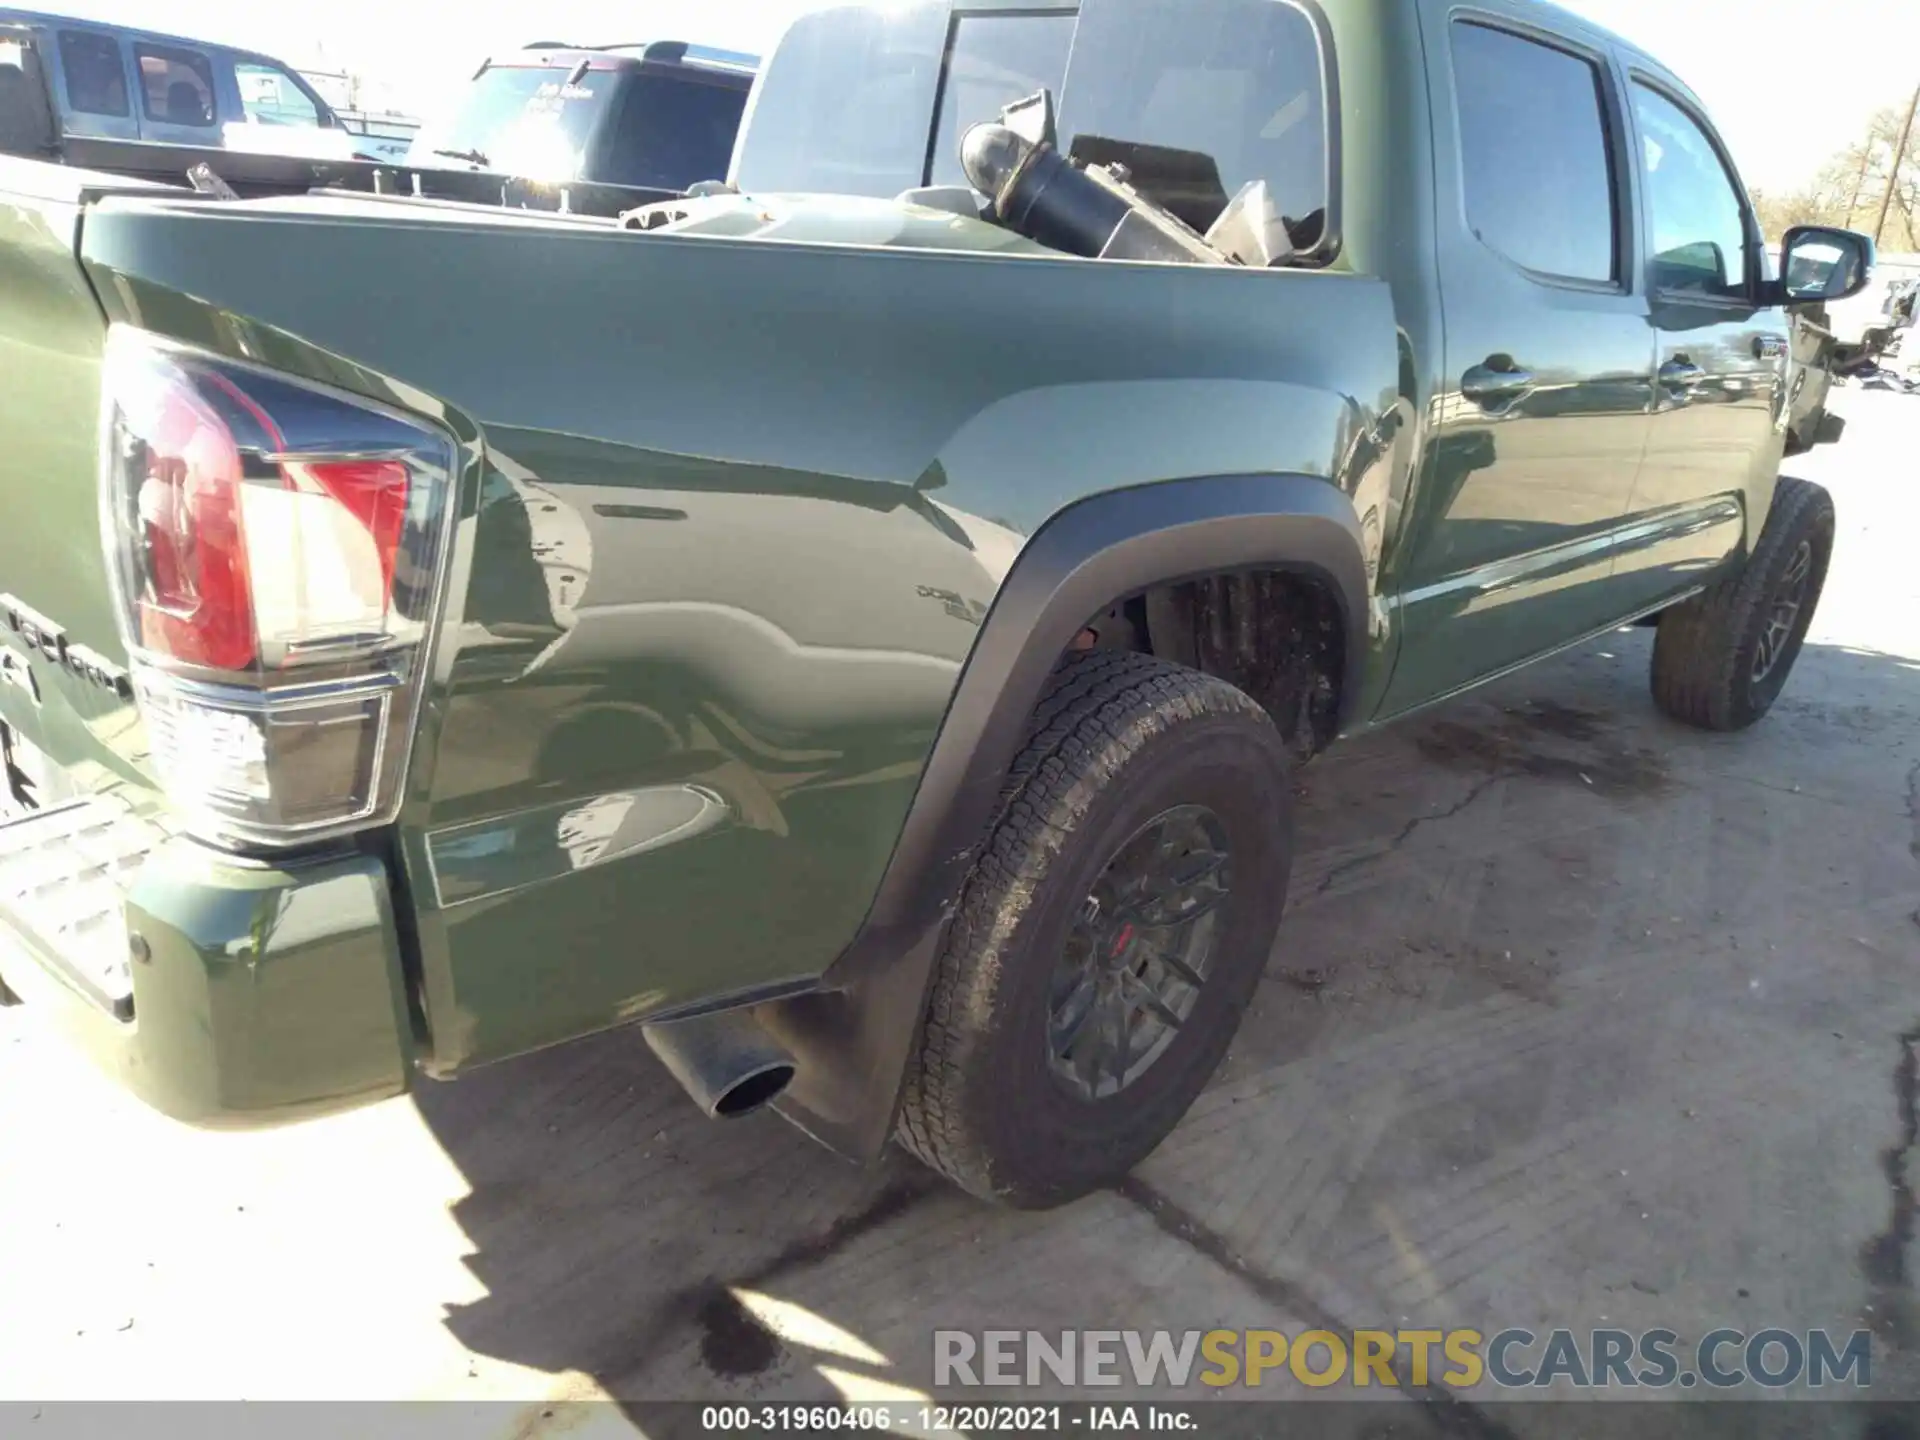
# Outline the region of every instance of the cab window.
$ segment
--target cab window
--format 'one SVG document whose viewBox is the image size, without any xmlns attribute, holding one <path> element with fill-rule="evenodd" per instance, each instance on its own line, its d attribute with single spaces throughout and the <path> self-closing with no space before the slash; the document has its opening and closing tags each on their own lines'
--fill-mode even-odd
<svg viewBox="0 0 1920 1440">
<path fill-rule="evenodd" d="M 757 82 L 749 123 L 743 126 L 729 176 L 741 189 L 890 197 L 923 182 L 950 15 L 946 3 L 914 3 L 881 7 L 839 6 L 804 13 L 793 23 Z"/>
<path fill-rule="evenodd" d="M 241 102 L 248 121 L 256 124 L 315 128 L 323 124 L 319 107 L 291 75 L 278 67 L 257 62 L 235 62 L 234 75 Z"/>
<path fill-rule="evenodd" d="M 69 106 L 74 112 L 120 118 L 130 117 L 131 110 L 121 49 L 118 41 L 109 36 L 80 31 L 63 31 L 60 35 L 60 54 L 66 85 Z"/>
<path fill-rule="evenodd" d="M 1077 13 L 1052 6 L 953 14 L 945 0 L 903 0 L 884 7 L 835 7 L 806 14 L 792 26 L 762 79 L 735 158 L 733 179 L 741 188 L 890 196 L 922 183 L 965 184 L 958 154 L 966 129 L 1044 87 L 1056 93 L 1062 145 L 1097 163 L 1126 163 L 1149 146 L 1184 152 L 1146 190 L 1187 222 L 1204 230 L 1242 187 L 1262 179 L 1287 220 L 1296 250 L 1308 251 L 1327 242 L 1331 196 L 1329 127 L 1321 36 L 1302 6 L 1282 0 L 1082 0 Z"/>
<path fill-rule="evenodd" d="M 932 150 L 929 183 L 940 185 L 967 184 L 960 160 L 960 143 L 971 126 L 998 119 L 1004 107 L 1046 88 L 1060 94 L 1075 33 L 1075 16 L 1069 12 L 1052 15 L 961 15 L 955 19 Z"/>
<path fill-rule="evenodd" d="M 1186 151 L 1217 171 L 1219 184 L 1182 181 L 1175 192 L 1154 197 L 1204 231 L 1234 194 L 1253 181 L 1263 181 L 1285 220 L 1296 251 L 1309 252 L 1326 241 L 1331 192 L 1329 127 L 1320 36 L 1304 10 L 1283 0 L 1213 0 L 1170 7 L 1162 0 L 1089 0 L 1083 7 L 1068 72 L 1060 122 L 1064 141 L 1129 142 Z"/>
<path fill-rule="evenodd" d="M 168 47 L 138 45 L 134 48 L 142 82 L 144 112 L 149 120 L 166 125 L 209 129 L 215 124 L 216 112 L 212 66 L 204 54 Z"/>
<path fill-rule="evenodd" d="M 1641 141 L 1641 159 L 1651 226 L 1651 282 L 1656 291 L 1717 298 L 1745 298 L 1749 293 L 1752 270 L 1745 204 L 1716 147 L 1698 121 L 1667 96 L 1643 83 L 1635 82 L 1633 104 Z"/>
</svg>

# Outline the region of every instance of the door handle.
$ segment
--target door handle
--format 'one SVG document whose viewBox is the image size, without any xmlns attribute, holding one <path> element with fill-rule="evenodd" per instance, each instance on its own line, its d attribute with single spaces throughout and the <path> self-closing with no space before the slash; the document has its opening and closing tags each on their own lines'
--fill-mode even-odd
<svg viewBox="0 0 1920 1440">
<path fill-rule="evenodd" d="M 1517 367 L 1507 356 L 1496 356 L 1465 371 L 1460 384 L 1460 394 L 1482 405 L 1514 399 L 1533 387 L 1536 379 L 1533 372 Z"/>
<path fill-rule="evenodd" d="M 1663 385 L 1680 389 L 1692 388 L 1706 379 L 1706 372 L 1700 367 L 1684 357 L 1678 357 L 1661 367 L 1658 376 Z"/>
</svg>

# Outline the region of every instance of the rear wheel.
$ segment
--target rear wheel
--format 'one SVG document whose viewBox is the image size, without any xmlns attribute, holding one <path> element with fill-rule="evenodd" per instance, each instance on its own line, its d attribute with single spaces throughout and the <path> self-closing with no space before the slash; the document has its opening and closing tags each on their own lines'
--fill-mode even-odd
<svg viewBox="0 0 1920 1440">
<path fill-rule="evenodd" d="M 1291 796 L 1286 749 L 1264 709 L 1224 682 L 1142 655 L 1097 652 L 1068 661 L 1043 701 L 943 946 L 916 1055 L 910 1062 L 898 1135 L 904 1147 L 975 1195 L 1025 1208 L 1062 1204 L 1123 1176 L 1170 1133 L 1222 1060 L 1265 964 L 1280 920 L 1290 859 Z"/>
<path fill-rule="evenodd" d="M 1752 725 L 1772 709 L 1797 659 L 1823 590 L 1835 535 L 1835 513 L 1827 490 L 1810 482 L 1782 477 L 1761 540 L 1746 565 L 1699 596 L 1661 615 L 1653 655 L 1652 688 L 1657 705 L 1675 719 L 1711 731 L 1736 731 Z"/>
</svg>

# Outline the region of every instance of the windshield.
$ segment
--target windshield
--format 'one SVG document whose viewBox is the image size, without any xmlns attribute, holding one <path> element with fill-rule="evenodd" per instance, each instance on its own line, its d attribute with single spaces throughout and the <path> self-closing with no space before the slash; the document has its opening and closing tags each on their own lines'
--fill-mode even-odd
<svg viewBox="0 0 1920 1440">
<path fill-rule="evenodd" d="M 491 67 L 475 80 L 451 120 L 423 127 L 410 150 L 409 164 L 441 168 L 460 163 L 540 181 L 581 181 L 680 191 L 700 181 L 724 179 L 746 101 L 746 85 L 697 69 L 677 71 L 652 67 L 590 70 L 574 79 L 565 65 Z"/>
<path fill-rule="evenodd" d="M 413 145 L 408 163 L 424 167 L 445 167 L 450 160 L 545 182 L 577 179 L 581 160 L 595 126 L 617 89 L 618 73 L 597 69 L 570 80 L 570 71 L 557 66 L 488 67 L 469 87 L 458 108 L 448 120 L 423 126 Z"/>
<path fill-rule="evenodd" d="M 1063 147 L 1082 137 L 1174 147 L 1204 153 L 1218 168 L 1224 200 L 1253 180 L 1265 180 L 1303 250 L 1321 238 L 1330 191 L 1328 124 L 1320 34 L 1303 9 L 1282 0 L 1193 0 L 1175 7 L 1158 0 L 1085 0 L 1079 10 L 952 14 L 945 3 L 821 10 L 796 20 L 766 70 L 735 160 L 733 179 L 744 190 L 843 193 L 890 197 L 916 185 L 961 183 L 956 149 L 967 128 L 1044 85 L 1056 91 Z"/>
</svg>

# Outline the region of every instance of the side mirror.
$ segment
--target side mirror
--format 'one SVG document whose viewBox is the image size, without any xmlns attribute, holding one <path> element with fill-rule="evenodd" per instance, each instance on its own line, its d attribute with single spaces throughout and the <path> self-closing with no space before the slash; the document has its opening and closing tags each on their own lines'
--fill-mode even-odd
<svg viewBox="0 0 1920 1440">
<path fill-rule="evenodd" d="M 1833 227 L 1801 226 L 1787 230 L 1782 247 L 1782 303 L 1790 307 L 1826 304 L 1859 294 L 1868 286 L 1875 260 L 1874 242 L 1863 234 Z"/>
<path fill-rule="evenodd" d="M 1728 293 L 1728 267 L 1725 252 L 1717 242 L 1702 240 L 1678 246 L 1653 256 L 1651 266 L 1652 284 L 1657 291 L 1722 295 Z"/>
</svg>

